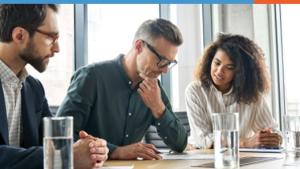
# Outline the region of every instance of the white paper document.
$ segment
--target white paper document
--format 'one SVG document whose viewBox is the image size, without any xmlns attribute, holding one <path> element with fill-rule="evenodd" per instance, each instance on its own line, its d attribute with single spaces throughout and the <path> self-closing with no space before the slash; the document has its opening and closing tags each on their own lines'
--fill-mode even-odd
<svg viewBox="0 0 300 169">
<path fill-rule="evenodd" d="M 133 166 L 104 166 L 100 168 L 98 169 L 132 169 L 135 167 Z M 99 168 L 95 168 L 93 169 L 97 169 Z"/>
<path fill-rule="evenodd" d="M 279 153 L 283 152 L 283 148 L 275 149 L 259 148 L 239 148 L 239 151 L 242 152 L 255 152 L 270 153 Z"/>
<path fill-rule="evenodd" d="M 214 154 L 195 153 L 169 153 L 165 154 L 160 154 L 163 158 L 165 160 L 213 160 L 214 158 Z"/>
</svg>

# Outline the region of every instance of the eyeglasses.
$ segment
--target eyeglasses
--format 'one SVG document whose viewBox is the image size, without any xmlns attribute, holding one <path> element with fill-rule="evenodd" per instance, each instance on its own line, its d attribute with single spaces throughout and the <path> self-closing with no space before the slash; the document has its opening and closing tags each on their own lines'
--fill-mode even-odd
<svg viewBox="0 0 300 169">
<path fill-rule="evenodd" d="M 52 43 L 51 41 L 50 45 L 54 45 L 58 40 L 59 36 L 58 37 L 58 33 L 53 33 L 47 32 L 37 29 L 35 31 L 42 34 L 47 36 L 52 39 Z"/>
<path fill-rule="evenodd" d="M 168 66 L 168 69 L 170 69 L 176 65 L 177 63 L 177 61 L 175 60 L 169 60 L 164 56 L 160 55 L 154 48 L 153 46 L 152 46 L 148 43 L 144 41 L 143 41 L 151 52 L 153 52 L 159 60 L 159 62 L 157 64 L 158 67 L 161 68 Z"/>
</svg>

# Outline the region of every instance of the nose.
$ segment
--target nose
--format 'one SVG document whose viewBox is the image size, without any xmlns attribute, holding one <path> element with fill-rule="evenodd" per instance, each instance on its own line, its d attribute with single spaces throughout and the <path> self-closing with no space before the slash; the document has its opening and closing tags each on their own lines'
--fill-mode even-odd
<svg viewBox="0 0 300 169">
<path fill-rule="evenodd" d="M 223 66 L 219 66 L 217 69 L 216 73 L 218 74 L 222 74 L 221 75 L 224 73 L 224 69 Z"/>
<path fill-rule="evenodd" d="M 163 73 L 167 73 L 169 69 L 168 66 L 164 66 L 166 67 L 162 67 L 161 70 Z"/>
<path fill-rule="evenodd" d="M 60 50 L 59 44 L 58 41 L 54 43 L 51 49 L 53 53 L 58 53 Z"/>
</svg>

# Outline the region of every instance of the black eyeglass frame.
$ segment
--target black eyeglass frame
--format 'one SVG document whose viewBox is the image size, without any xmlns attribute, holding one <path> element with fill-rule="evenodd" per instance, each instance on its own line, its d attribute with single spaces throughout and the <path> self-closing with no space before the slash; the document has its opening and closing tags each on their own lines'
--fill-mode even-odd
<svg viewBox="0 0 300 169">
<path fill-rule="evenodd" d="M 45 31 L 39 29 L 35 29 L 35 31 L 44 35 L 47 36 L 52 39 L 51 45 L 55 44 L 58 40 L 59 36 L 58 37 L 58 33 L 45 32 Z"/>
<path fill-rule="evenodd" d="M 175 60 L 170 60 L 166 58 L 166 57 L 159 54 L 155 49 L 155 48 L 145 41 L 143 41 L 151 52 L 153 52 L 159 60 L 159 63 L 158 61 L 157 66 L 160 68 L 164 68 L 162 67 L 168 66 L 168 69 L 170 69 L 175 66 L 178 62 Z"/>
</svg>

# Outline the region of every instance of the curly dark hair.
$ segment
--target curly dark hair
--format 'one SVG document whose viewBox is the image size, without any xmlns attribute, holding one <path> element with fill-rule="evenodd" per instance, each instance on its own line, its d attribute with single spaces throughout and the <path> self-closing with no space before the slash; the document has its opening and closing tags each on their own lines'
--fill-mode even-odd
<svg viewBox="0 0 300 169">
<path fill-rule="evenodd" d="M 216 53 L 219 49 L 225 52 L 229 56 L 230 60 L 234 63 L 235 67 L 234 71 L 235 73 L 234 79 L 232 81 L 233 90 L 233 94 L 235 98 L 238 103 L 242 102 L 247 104 L 259 101 L 261 99 L 262 95 L 268 92 L 270 88 L 270 84 L 269 75 L 268 75 L 264 58 L 264 54 L 262 50 L 258 45 L 248 38 L 241 35 L 226 34 L 220 33 L 216 41 L 215 41 L 206 48 L 203 57 L 200 58 L 198 63 L 195 69 L 194 74 L 196 80 L 200 80 L 202 84 L 205 88 L 209 88 L 213 83 L 212 78 L 210 73 L 211 69 L 211 64 L 214 57 Z"/>
</svg>

